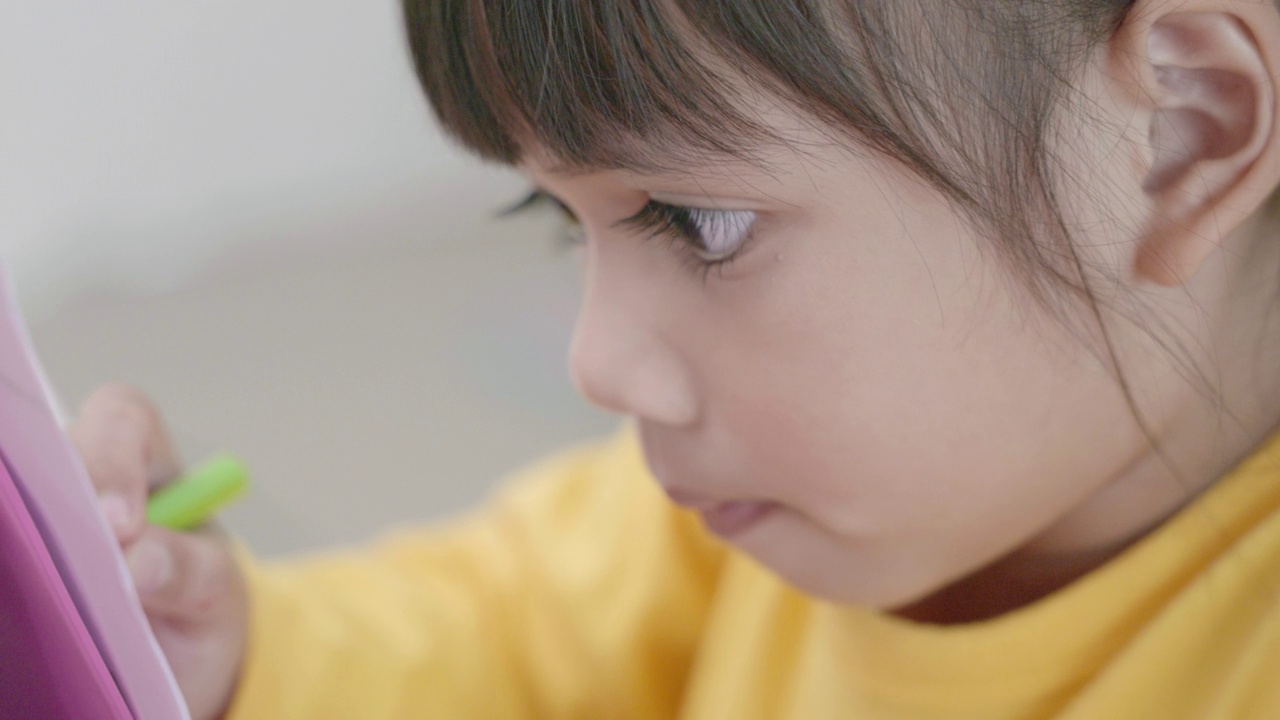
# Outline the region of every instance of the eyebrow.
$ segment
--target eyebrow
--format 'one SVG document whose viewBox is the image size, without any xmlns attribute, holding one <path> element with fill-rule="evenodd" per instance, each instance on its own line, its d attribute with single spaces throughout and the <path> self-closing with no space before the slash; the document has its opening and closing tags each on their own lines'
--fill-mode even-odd
<svg viewBox="0 0 1280 720">
<path fill-rule="evenodd" d="M 500 208 L 496 213 L 496 217 L 505 218 L 517 215 L 546 203 L 551 203 L 567 211 L 567 207 L 560 199 L 537 184 L 531 184 L 530 190 L 521 199 Z"/>
</svg>

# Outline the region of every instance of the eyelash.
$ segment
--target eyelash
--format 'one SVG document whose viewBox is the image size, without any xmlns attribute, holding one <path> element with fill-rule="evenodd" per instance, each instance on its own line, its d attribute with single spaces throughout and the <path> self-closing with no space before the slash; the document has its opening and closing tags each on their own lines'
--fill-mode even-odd
<svg viewBox="0 0 1280 720">
<path fill-rule="evenodd" d="M 700 213 L 714 213 L 718 211 L 678 206 L 651 200 L 639 212 L 618 222 L 617 226 L 649 233 L 649 239 L 661 239 L 670 243 L 691 271 L 699 274 L 704 282 L 713 271 L 721 271 L 735 260 L 753 239 L 751 230 L 747 229 L 738 248 L 723 258 L 707 259 L 698 251 L 702 239 L 696 215 Z M 554 206 L 573 224 L 580 223 L 570 208 L 554 196 L 540 189 L 535 189 L 526 197 L 499 214 L 507 216 L 547 204 Z M 565 246 L 575 246 L 581 243 L 581 239 L 567 232 L 563 239 Z"/>
</svg>

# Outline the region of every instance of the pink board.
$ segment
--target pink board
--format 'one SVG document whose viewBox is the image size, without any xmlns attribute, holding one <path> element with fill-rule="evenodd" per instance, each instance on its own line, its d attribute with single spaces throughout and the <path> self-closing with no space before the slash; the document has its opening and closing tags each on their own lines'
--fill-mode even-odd
<svg viewBox="0 0 1280 720">
<path fill-rule="evenodd" d="M 117 702 L 123 701 L 131 715 L 106 714 L 115 706 L 107 703 L 88 715 L 9 714 L 8 702 L 0 704 L 0 717 L 31 718 L 59 717 L 150 720 L 190 720 L 186 706 L 137 600 L 121 552 L 97 509 L 93 489 L 78 456 L 65 435 L 18 311 L 6 269 L 0 264 L 0 448 L 6 468 L 6 491 L 0 498 L 3 505 L 0 555 L 5 581 L 0 587 L 0 626 L 5 654 L 0 655 L 0 679 L 7 699 L 29 685 L 32 698 L 94 698 L 106 703 L 103 677 L 113 680 Z M 35 601 L 49 603 L 36 613 Z M 71 622 L 71 607 L 79 623 Z"/>
<path fill-rule="evenodd" d="M 132 720 L 132 716 L 107 667 L 66 588 L 33 518 L 27 512 L 25 503 L 6 466 L 0 462 L 0 619 L 0 713 L 6 717 L 48 720 L 79 720 L 87 717 L 108 720 Z"/>
</svg>

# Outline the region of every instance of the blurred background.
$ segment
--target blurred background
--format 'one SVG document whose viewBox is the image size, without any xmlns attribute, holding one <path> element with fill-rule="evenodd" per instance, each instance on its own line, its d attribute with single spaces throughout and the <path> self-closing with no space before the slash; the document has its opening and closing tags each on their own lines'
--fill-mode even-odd
<svg viewBox="0 0 1280 720">
<path fill-rule="evenodd" d="M 395 0 L 119 0 L 109 3 L 45 0 L 0 5 L 0 254 L 10 266 L 42 360 L 69 409 L 105 380 L 129 381 L 150 393 L 165 411 L 183 455 L 193 461 L 225 449 L 243 457 L 256 478 L 253 494 L 227 514 L 227 523 L 262 553 L 277 554 L 363 540 L 392 525 L 437 519 L 479 502 L 494 483 L 521 465 L 574 441 L 607 433 L 617 424 L 575 398 L 563 362 L 577 303 L 576 272 L 569 258 L 555 250 L 555 218 L 545 215 L 498 221 L 494 212 L 523 196 L 527 186 L 509 171 L 479 165 L 452 146 L 435 127 L 411 73 Z"/>
</svg>

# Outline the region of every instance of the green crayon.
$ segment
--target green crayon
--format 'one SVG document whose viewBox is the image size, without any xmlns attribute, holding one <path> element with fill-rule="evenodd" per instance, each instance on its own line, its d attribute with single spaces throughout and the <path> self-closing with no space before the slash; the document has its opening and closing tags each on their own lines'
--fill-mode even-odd
<svg viewBox="0 0 1280 720">
<path fill-rule="evenodd" d="M 248 475 L 243 465 L 233 457 L 221 456 L 213 459 L 153 494 L 147 502 L 147 519 L 149 523 L 177 530 L 190 530 L 206 522 L 215 512 L 241 495 L 248 487 Z"/>
</svg>

